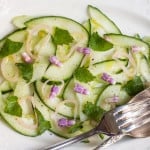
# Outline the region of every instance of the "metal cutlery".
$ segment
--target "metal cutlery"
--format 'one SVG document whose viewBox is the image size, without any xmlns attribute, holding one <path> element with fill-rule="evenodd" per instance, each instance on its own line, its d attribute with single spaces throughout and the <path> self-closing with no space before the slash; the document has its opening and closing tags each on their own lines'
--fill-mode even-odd
<svg viewBox="0 0 150 150">
<path fill-rule="evenodd" d="M 137 138 L 149 137 L 150 135 L 150 122 L 130 132 L 128 135 L 129 136 Z M 118 135 L 112 136 L 107 139 L 100 144 L 95 148 L 92 150 L 97 150 L 103 148 L 105 148 L 117 142 L 122 139 L 125 135 L 123 134 Z M 135 102 L 138 101 L 143 101 L 145 99 L 150 97 L 150 88 L 148 88 L 138 94 L 129 101 L 129 103 Z"/>
</svg>

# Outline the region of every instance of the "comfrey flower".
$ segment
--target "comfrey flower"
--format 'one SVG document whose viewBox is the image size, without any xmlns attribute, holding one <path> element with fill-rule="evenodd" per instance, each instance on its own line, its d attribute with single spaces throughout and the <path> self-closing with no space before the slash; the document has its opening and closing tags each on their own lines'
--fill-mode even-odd
<svg viewBox="0 0 150 150">
<path fill-rule="evenodd" d="M 77 83 L 76 82 L 74 89 L 75 92 L 78 93 L 85 95 L 89 95 L 89 91 L 81 85 Z"/>
<path fill-rule="evenodd" d="M 111 84 L 115 84 L 116 82 L 109 74 L 105 73 L 103 73 L 101 77 L 101 79 Z"/>
<path fill-rule="evenodd" d="M 75 120 L 69 120 L 65 118 L 62 118 L 58 120 L 58 126 L 63 127 L 69 127 L 75 124 Z"/>
<path fill-rule="evenodd" d="M 51 63 L 59 67 L 63 66 L 62 65 L 62 64 L 58 59 L 56 56 L 51 56 L 49 59 L 50 63 Z"/>
</svg>

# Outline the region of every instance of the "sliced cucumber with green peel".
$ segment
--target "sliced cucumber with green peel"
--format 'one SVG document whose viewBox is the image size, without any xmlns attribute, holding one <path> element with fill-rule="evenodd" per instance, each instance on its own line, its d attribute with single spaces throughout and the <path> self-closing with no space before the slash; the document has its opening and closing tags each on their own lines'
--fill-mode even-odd
<svg viewBox="0 0 150 150">
<path fill-rule="evenodd" d="M 36 63 L 34 63 L 33 68 L 33 73 L 32 77 L 31 82 L 33 82 L 37 80 L 39 80 L 43 77 L 46 70 L 49 64 L 49 63 L 44 62 L 46 63 L 38 62 Z"/>
<path fill-rule="evenodd" d="M 33 18 L 34 17 L 23 15 L 19 16 L 17 16 L 12 19 L 12 23 L 15 27 L 19 28 L 23 28 L 26 27 L 24 23 L 29 20 Z"/>
<path fill-rule="evenodd" d="M 91 26 L 90 19 L 88 19 L 88 20 L 82 23 L 82 25 L 86 28 L 89 33 L 91 33 Z"/>
<path fill-rule="evenodd" d="M 3 38 L 0 40 L 0 50 L 2 48 L 7 38 L 8 39 L 9 39 L 15 42 L 19 42 L 24 43 L 24 42 L 26 39 L 27 33 L 25 29 L 19 29 L 21 30 L 17 30 L 7 35 Z M 23 45 L 22 47 L 18 53 L 21 51 L 24 51 L 25 49 L 25 48 Z"/>
<path fill-rule="evenodd" d="M 139 47 L 139 50 L 141 47 L 140 53 L 144 54 L 145 56 L 145 57 L 149 58 L 149 45 L 145 42 L 141 40 L 134 37 L 125 35 L 117 34 L 106 34 L 105 36 L 110 39 L 108 40 L 115 45 L 122 47 L 125 47 L 130 49 L 134 46 Z"/>
<path fill-rule="evenodd" d="M 4 96 L 0 94 L 0 113 L 2 117 L 13 129 L 21 134 L 28 136 L 37 136 L 38 134 L 37 129 L 38 128 L 34 126 L 35 124 L 34 119 L 36 119 L 32 116 L 33 117 L 17 117 L 4 112 L 5 104 L 5 94 Z M 21 106 L 27 110 L 25 110 L 26 113 L 32 111 L 31 109 L 30 111 L 28 106 L 27 109 L 25 108 L 24 104 L 23 106 Z M 9 95 L 8 93 L 7 95 Z"/>
<path fill-rule="evenodd" d="M 34 85 L 36 93 L 37 94 L 39 98 L 42 102 L 43 103 L 52 110 L 55 111 L 56 111 L 56 107 L 57 109 L 57 111 L 58 113 L 68 117 L 73 118 L 74 116 L 73 108 L 71 107 L 69 107 L 66 105 L 65 104 L 61 98 L 59 98 L 59 95 L 53 99 L 51 99 L 49 98 L 50 92 L 52 85 L 48 85 L 43 83 L 40 81 L 36 81 Z M 61 85 L 57 86 L 60 88 L 61 88 Z"/>
<path fill-rule="evenodd" d="M 140 61 L 140 68 L 139 69 L 140 73 L 142 76 L 146 81 L 147 84 L 147 82 L 150 83 L 150 65 L 148 60 L 146 59 L 148 58 L 142 57 Z"/>
<path fill-rule="evenodd" d="M 26 38 L 27 34 L 26 30 L 24 29 L 20 30 L 19 30 L 15 32 L 14 32 L 11 34 L 7 36 L 7 38 L 13 41 L 18 42 L 24 42 Z"/>
<path fill-rule="evenodd" d="M 63 65 L 60 67 L 53 65 L 50 66 L 47 70 L 44 75 L 44 78 L 48 79 L 52 81 L 60 81 L 69 79 L 72 75 L 74 71 L 78 68 L 82 60 L 83 56 L 81 53 L 77 52 L 75 52 L 68 60 L 61 64 Z"/>
<path fill-rule="evenodd" d="M 109 99 L 114 98 L 112 97 L 117 96 L 119 98 L 118 102 L 114 102 L 115 105 L 122 105 L 126 103 L 130 100 L 130 96 L 127 94 L 125 90 L 123 90 L 121 85 L 119 84 L 115 84 L 117 85 L 110 85 L 104 89 L 104 90 L 100 96 L 96 103 L 97 106 L 99 106 L 105 110 L 108 111 L 111 109 L 112 109 L 111 104 L 113 104 L 113 99 L 112 102 L 109 102 Z"/>
<path fill-rule="evenodd" d="M 117 33 L 117 34 L 121 33 L 120 29 L 116 26 L 114 22 L 110 19 L 97 8 L 90 5 L 89 4 L 88 9 L 89 15 L 91 19 L 90 18 L 91 24 L 91 31 L 92 33 L 97 31 L 97 32 L 101 35 L 105 33 Z"/>
<path fill-rule="evenodd" d="M 150 36 L 146 36 L 142 38 L 142 40 L 150 45 Z"/>
<path fill-rule="evenodd" d="M 115 50 L 116 49 L 112 49 L 107 51 L 102 52 L 98 51 L 92 51 L 91 60 L 92 64 L 99 63 L 97 62 L 104 61 L 112 59 L 112 56 Z"/>
<path fill-rule="evenodd" d="M 53 33 L 53 31 L 56 27 L 64 29 L 68 31 L 77 43 L 82 43 L 84 47 L 85 45 L 86 47 L 88 40 L 89 36 L 87 31 L 82 25 L 75 21 L 71 19 L 59 16 L 44 16 L 46 17 L 42 16 L 44 17 L 35 18 L 30 20 L 25 23 L 25 24 L 28 28 L 32 28 L 36 26 L 41 24 L 41 28 L 43 24 L 44 25 L 45 25 L 49 27 L 52 31 Z M 44 30 L 44 27 L 43 28 Z"/>
<path fill-rule="evenodd" d="M 65 88 L 63 94 L 63 99 L 77 100 L 77 97 L 75 91 L 74 93 L 75 80 L 73 79 L 71 79 Z"/>
<path fill-rule="evenodd" d="M 105 61 L 99 62 L 95 64 L 92 65 L 94 66 L 89 67 L 90 72 L 94 75 L 96 76 L 101 74 L 105 72 L 108 73 L 116 73 L 121 70 L 121 68 L 118 62 L 114 60 L 109 60 Z M 126 60 L 124 61 L 120 61 L 120 63 L 124 66 L 128 65 L 127 64 L 127 61 Z"/>
</svg>

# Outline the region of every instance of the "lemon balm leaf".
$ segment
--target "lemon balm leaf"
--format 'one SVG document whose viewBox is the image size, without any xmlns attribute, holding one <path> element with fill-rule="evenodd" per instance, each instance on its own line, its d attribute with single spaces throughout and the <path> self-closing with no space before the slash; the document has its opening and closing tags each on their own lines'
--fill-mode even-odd
<svg viewBox="0 0 150 150">
<path fill-rule="evenodd" d="M 73 38 L 68 31 L 57 27 L 55 29 L 54 37 L 53 35 L 53 40 L 56 45 L 60 45 L 72 43 L 74 39 Z"/>
<path fill-rule="evenodd" d="M 5 104 L 4 112 L 10 114 L 10 115 L 14 115 L 20 117 L 22 116 L 22 109 L 18 102 L 18 97 L 14 96 L 10 96 L 6 99 Z"/>
<path fill-rule="evenodd" d="M 144 90 L 144 86 L 142 81 L 140 77 L 139 76 L 135 76 L 132 80 L 128 81 L 124 86 L 125 87 L 123 87 L 130 96 L 134 96 L 135 95 L 143 90 Z"/>
<path fill-rule="evenodd" d="M 95 51 L 106 51 L 111 49 L 112 47 L 113 49 L 113 44 L 107 41 L 101 37 L 99 36 L 97 32 L 94 32 L 91 36 L 89 42 L 89 47 Z"/>
<path fill-rule="evenodd" d="M 87 115 L 88 118 L 92 120 L 99 121 L 100 121 L 103 116 L 105 112 L 103 109 L 98 106 L 97 106 L 94 104 L 90 102 L 88 102 L 84 105 L 83 112 L 86 116 Z"/>
<path fill-rule="evenodd" d="M 19 51 L 21 48 L 23 44 L 24 43 L 18 42 L 16 42 L 9 39 L 6 39 L 6 40 L 3 45 L 1 49 L 0 50 L 0 58 L 2 58 L 15 53 Z"/>
<path fill-rule="evenodd" d="M 95 75 L 94 77 L 91 72 L 86 68 L 85 67 L 81 67 L 77 69 L 74 75 L 77 80 L 81 82 L 85 82 L 86 83 L 94 80 L 95 79 Z"/>
<path fill-rule="evenodd" d="M 33 74 L 33 64 L 21 63 L 16 63 L 17 66 L 24 80 L 26 80 L 28 83 L 31 79 Z"/>
</svg>

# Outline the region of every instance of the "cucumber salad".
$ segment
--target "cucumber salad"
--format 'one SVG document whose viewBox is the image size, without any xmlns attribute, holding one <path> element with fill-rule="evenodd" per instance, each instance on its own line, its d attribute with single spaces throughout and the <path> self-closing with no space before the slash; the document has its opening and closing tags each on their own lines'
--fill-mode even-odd
<svg viewBox="0 0 150 150">
<path fill-rule="evenodd" d="M 0 76 L 0 114 L 7 124 L 18 133 L 28 136 L 37 136 L 47 131 L 52 132 L 61 137 L 70 138 L 85 132 L 93 128 L 99 123 L 105 112 L 110 110 L 118 106 L 126 103 L 135 95 L 146 88 L 150 86 L 150 37 L 141 37 L 137 34 L 132 36 L 124 35 L 115 24 L 115 23 L 96 7 L 90 5 L 87 7 L 89 18 L 83 24 L 79 23 L 69 18 L 61 16 L 44 16 L 35 18 L 30 16 L 17 16 L 12 21 L 13 25 L 18 29 L 0 40 L 0 67 L 1 71 Z"/>
</svg>

